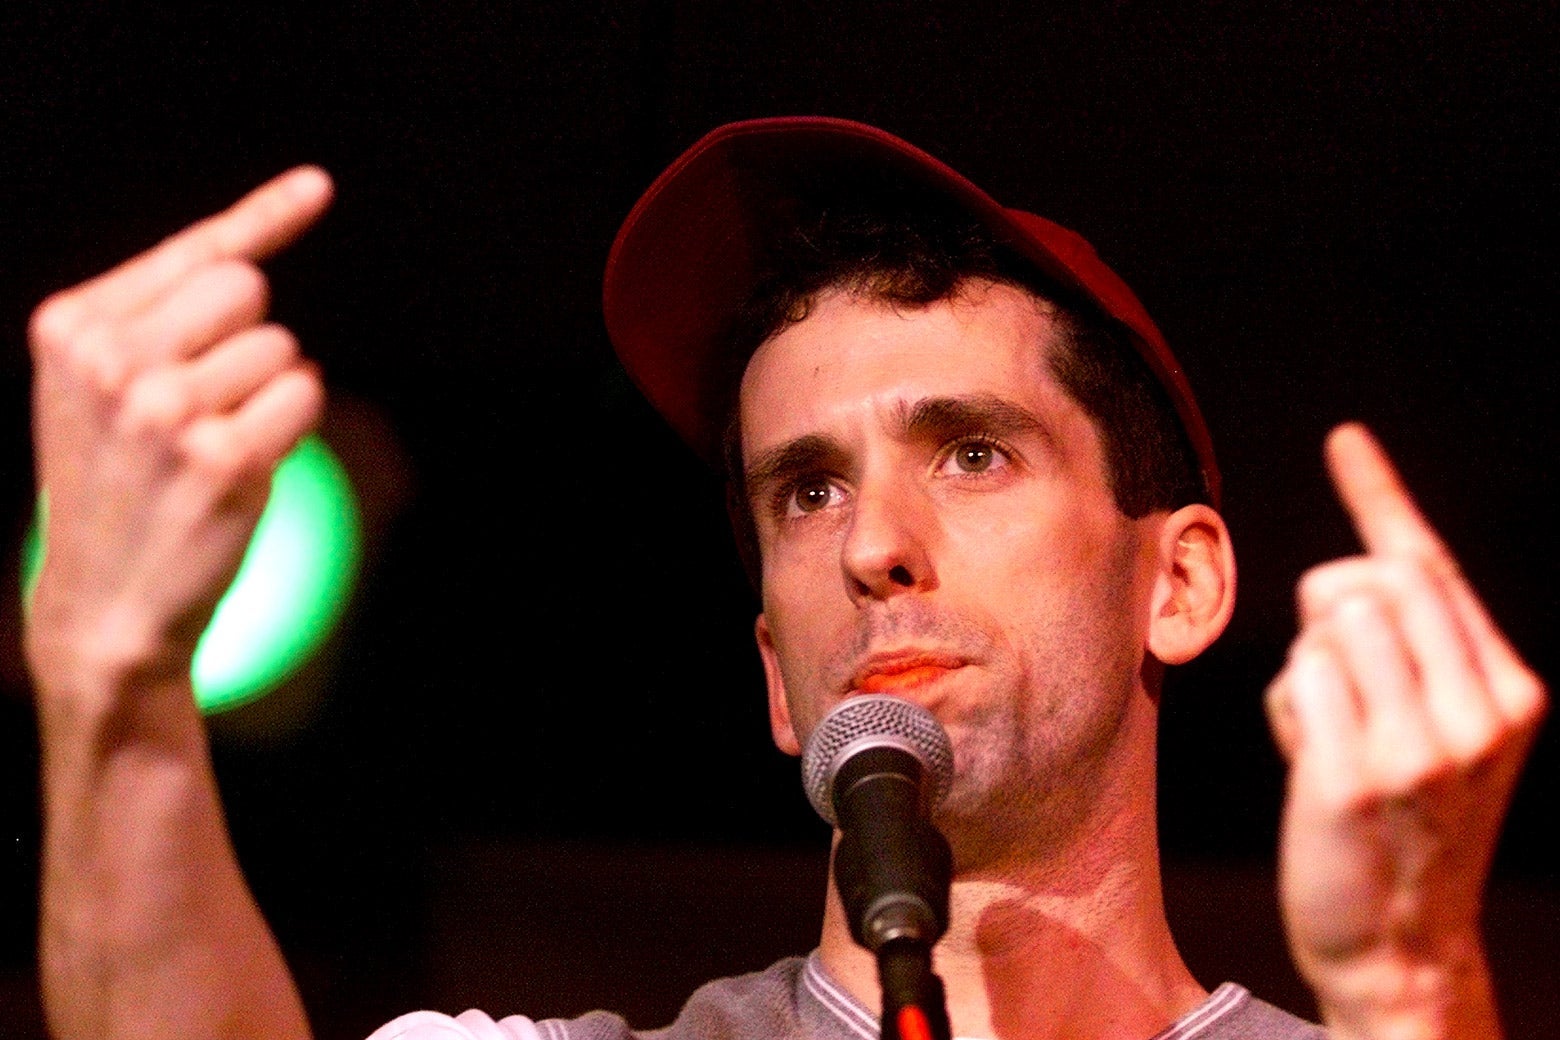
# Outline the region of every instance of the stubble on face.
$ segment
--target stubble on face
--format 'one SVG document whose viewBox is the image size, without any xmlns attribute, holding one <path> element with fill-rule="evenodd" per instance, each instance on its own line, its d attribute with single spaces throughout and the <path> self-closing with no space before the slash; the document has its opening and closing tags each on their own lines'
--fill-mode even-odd
<svg viewBox="0 0 1560 1040">
<path fill-rule="evenodd" d="M 852 629 L 824 655 L 784 654 L 788 689 L 805 692 L 791 706 L 802 742 L 830 707 L 851 693 L 851 676 L 865 655 L 899 647 L 930 647 L 963 660 L 969 674 L 905 694 L 933 710 L 948 731 L 955 749 L 955 779 L 935 820 L 952 844 L 960 874 L 997 869 L 1008 862 L 1034 862 L 1067 850 L 1109 813 L 1127 767 L 1120 738 L 1136 699 L 1146 696 L 1138 679 L 1142 662 L 1138 624 L 1143 544 L 1129 521 L 1091 555 L 1091 565 L 1080 574 L 1044 576 L 1046 561 L 1032 561 L 1037 578 L 1023 609 L 1025 623 L 1017 626 L 994 605 L 915 596 L 897 596 L 854 612 Z"/>
<path fill-rule="evenodd" d="M 768 531 L 765 612 L 796 735 L 804 741 L 826 711 L 852 692 L 851 678 L 866 654 L 925 649 L 962 658 L 966 666 L 904 695 L 930 706 L 950 731 L 956 755 L 955 789 L 937 819 L 950 838 L 961 869 L 1059 851 L 1097 820 L 1124 755 L 1122 732 L 1141 690 L 1144 543 L 1135 523 L 1118 513 L 1109 491 L 1098 430 L 1058 385 L 1042 353 L 1057 332 L 1049 312 L 1019 291 L 997 285 L 921 311 L 898 312 L 843 298 L 823 299 L 809 319 L 768 343 L 751 364 L 744 385 L 744 442 L 757 458 L 789 441 L 829 438 L 844 468 L 825 477 L 853 483 L 868 459 L 910 459 L 878 469 L 870 494 L 904 493 L 916 519 L 903 519 L 907 558 L 919 560 L 929 581 L 863 594 L 864 584 L 852 591 L 849 532 L 822 514 L 793 533 Z M 949 497 L 928 480 L 929 464 L 899 434 L 894 420 L 927 399 L 1001 399 L 1039 418 L 1037 433 L 1020 433 L 1023 463 L 1012 479 Z M 847 578 L 839 584 L 843 550 Z"/>
<path fill-rule="evenodd" d="M 1133 772 L 1128 759 L 1135 749 L 1121 739 L 1144 691 L 1136 680 L 1142 657 L 1132 649 L 1132 617 L 1126 608 L 1133 595 L 1132 570 L 1136 561 L 1135 546 L 1116 545 L 1109 567 L 1095 573 L 1018 634 L 1019 644 L 992 676 L 1008 695 L 985 700 L 957 724 L 956 782 L 936 821 L 954 847 L 959 871 L 966 874 L 1016 861 L 1038 862 L 1076 847 L 1085 832 L 1103 827 L 1121 790 L 1122 776 Z M 1101 604 L 1119 604 L 1119 612 L 1101 612 Z"/>
</svg>

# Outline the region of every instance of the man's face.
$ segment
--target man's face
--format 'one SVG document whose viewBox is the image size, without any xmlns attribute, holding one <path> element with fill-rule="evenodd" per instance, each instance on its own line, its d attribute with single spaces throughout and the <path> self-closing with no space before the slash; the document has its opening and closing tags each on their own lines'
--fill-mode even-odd
<svg viewBox="0 0 1560 1040">
<path fill-rule="evenodd" d="M 751 359 L 741 387 L 741 431 L 748 490 L 762 557 L 763 611 L 758 628 L 782 748 L 795 753 L 827 711 L 853 693 L 888 692 L 921 703 L 943 722 L 955 746 L 956 783 L 942 822 L 1016 811 L 1031 828 L 1036 801 L 1058 808 L 1051 790 L 1106 787 L 1121 767 L 1124 732 L 1153 741 L 1141 673 L 1156 555 L 1154 517 L 1132 522 L 1114 507 L 1098 432 L 1085 412 L 1061 390 L 1045 359 L 1056 330 L 1048 305 L 1013 287 L 975 282 L 951 300 L 911 310 L 837 291 L 820 297 L 809 316 L 766 342 Z M 1083 804 L 1069 796 L 1069 816 Z"/>
</svg>

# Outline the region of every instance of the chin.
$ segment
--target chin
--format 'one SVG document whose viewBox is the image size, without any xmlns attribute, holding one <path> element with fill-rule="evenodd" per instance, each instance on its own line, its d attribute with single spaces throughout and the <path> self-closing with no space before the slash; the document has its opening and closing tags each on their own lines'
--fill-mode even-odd
<svg viewBox="0 0 1560 1040">
<path fill-rule="evenodd" d="M 990 779 L 971 774 L 961 763 L 948 796 L 933 815 L 933 822 L 953 848 L 956 871 L 960 872 L 989 860 L 998 848 L 1013 844 L 1014 831 L 1026 830 L 1030 812 L 1000 786 L 981 781 Z"/>
<path fill-rule="evenodd" d="M 1002 869 L 1004 865 L 1041 862 L 1068 853 L 1076 840 L 1087 809 L 1076 799 L 1065 797 L 1065 791 L 1030 776 L 1017 777 L 988 758 L 982 762 L 959 762 L 951 791 L 932 819 L 952 847 L 956 876 Z"/>
</svg>

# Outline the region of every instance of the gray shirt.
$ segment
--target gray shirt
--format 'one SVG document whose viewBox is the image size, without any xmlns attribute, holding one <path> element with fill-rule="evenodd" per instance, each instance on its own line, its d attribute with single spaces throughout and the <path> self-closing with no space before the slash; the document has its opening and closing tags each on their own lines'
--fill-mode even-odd
<svg viewBox="0 0 1560 1040">
<path fill-rule="evenodd" d="M 828 976 L 815 953 L 807 958 L 785 958 L 761 972 L 713 981 L 696 990 L 672 1024 L 659 1030 L 635 1031 L 619 1015 L 598 1011 L 570 1020 L 508 1017 L 496 1022 L 482 1012 L 470 1011 L 454 1018 L 425 1011 L 401 1017 L 375 1032 L 369 1040 L 879 1040 L 878 1018 Z M 1224 983 L 1203 1003 L 1150 1040 L 1326 1040 L 1324 1030 L 1258 999 L 1238 984 Z"/>
</svg>

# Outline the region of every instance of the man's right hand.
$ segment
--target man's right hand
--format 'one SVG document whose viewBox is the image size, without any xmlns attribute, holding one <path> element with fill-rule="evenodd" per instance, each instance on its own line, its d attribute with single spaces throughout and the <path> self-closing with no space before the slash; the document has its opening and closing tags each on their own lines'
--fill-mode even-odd
<svg viewBox="0 0 1560 1040">
<path fill-rule="evenodd" d="M 187 672 L 196 640 L 236 570 L 268 493 L 272 468 L 319 418 L 324 390 L 287 329 L 265 322 L 267 283 L 255 264 L 299 235 L 325 211 L 332 187 L 323 171 L 305 166 L 278 177 L 232 206 L 94 280 L 49 298 L 34 314 L 29 334 L 35 364 L 34 423 L 38 478 L 49 502 L 48 549 L 30 614 L 28 650 L 42 695 L 83 691 L 82 667 L 166 674 Z"/>
<path fill-rule="evenodd" d="M 325 393 L 290 332 L 265 320 L 268 285 L 255 264 L 305 231 L 328 207 L 333 186 L 322 170 L 305 167 L 281 175 L 232 206 L 94 280 L 50 298 L 33 315 L 34 431 L 39 480 L 49 502 L 45 559 L 29 612 L 26 645 L 38 697 L 44 818 L 40 970 L 50 1028 L 57 1037 L 303 1038 L 310 1032 L 291 977 L 234 857 L 189 679 L 196 641 L 237 569 L 266 501 L 273 468 L 319 417 Z"/>
</svg>

